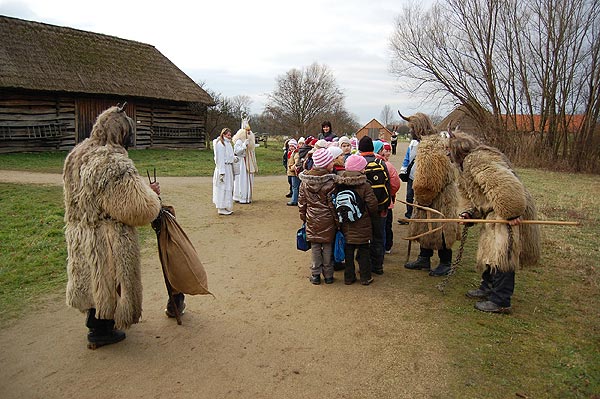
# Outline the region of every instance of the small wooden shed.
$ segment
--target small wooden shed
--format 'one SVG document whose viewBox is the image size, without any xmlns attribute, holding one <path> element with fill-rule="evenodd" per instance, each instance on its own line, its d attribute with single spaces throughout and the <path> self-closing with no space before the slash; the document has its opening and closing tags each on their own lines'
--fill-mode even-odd
<svg viewBox="0 0 600 399">
<path fill-rule="evenodd" d="M 0 15 L 0 152 L 40 151 L 60 149 L 66 150 L 88 137 L 97 116 L 109 106 L 127 102 L 126 113 L 136 121 L 135 148 L 164 147 L 181 147 L 204 148 L 206 144 L 205 130 L 208 106 L 214 105 L 212 98 L 187 75 L 151 45 L 106 35 L 8 17 Z"/>
<path fill-rule="evenodd" d="M 393 133 L 379 122 L 375 119 L 372 120 L 356 132 L 356 136 L 358 140 L 365 136 L 369 136 L 373 140 L 383 139 L 385 141 L 389 143 L 391 142 L 391 137 Z"/>
</svg>

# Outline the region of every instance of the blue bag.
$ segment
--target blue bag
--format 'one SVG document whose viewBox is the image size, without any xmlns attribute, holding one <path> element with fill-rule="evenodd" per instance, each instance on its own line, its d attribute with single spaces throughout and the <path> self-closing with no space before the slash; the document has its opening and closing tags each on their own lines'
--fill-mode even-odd
<svg viewBox="0 0 600 399">
<path fill-rule="evenodd" d="M 311 247 L 311 243 L 307 240 L 306 233 L 306 226 L 304 223 L 301 228 L 297 230 L 297 249 L 302 251 L 306 251 L 310 249 Z"/>
<path fill-rule="evenodd" d="M 335 237 L 334 246 L 334 261 L 340 263 L 345 261 L 345 237 L 342 232 L 341 230 L 338 230 Z"/>
</svg>

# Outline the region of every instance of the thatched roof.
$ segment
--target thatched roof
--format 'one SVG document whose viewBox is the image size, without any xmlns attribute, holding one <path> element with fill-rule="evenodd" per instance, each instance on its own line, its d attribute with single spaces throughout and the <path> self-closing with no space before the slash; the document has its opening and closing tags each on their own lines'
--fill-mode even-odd
<svg viewBox="0 0 600 399">
<path fill-rule="evenodd" d="M 0 88 L 8 88 L 76 93 L 129 96 L 213 105 L 213 99 L 190 78 L 154 47 L 150 45 L 106 35 L 18 19 L 0 15 Z"/>
</svg>

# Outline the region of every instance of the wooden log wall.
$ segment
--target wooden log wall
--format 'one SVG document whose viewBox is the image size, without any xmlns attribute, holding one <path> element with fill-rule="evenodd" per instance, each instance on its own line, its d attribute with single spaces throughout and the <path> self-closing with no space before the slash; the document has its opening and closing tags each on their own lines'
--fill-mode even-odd
<svg viewBox="0 0 600 399">
<path fill-rule="evenodd" d="M 136 103 L 136 148 L 206 148 L 205 131 L 206 107 L 193 109 L 185 104 L 145 103 Z"/>
<path fill-rule="evenodd" d="M 73 147 L 75 143 L 75 107 L 73 98 L 61 98 L 50 96 L 38 96 L 22 94 L 12 94 L 3 92 L 0 96 L 0 153 L 14 152 L 63 150 L 67 150 Z"/>
<path fill-rule="evenodd" d="M 99 113 L 111 105 L 117 105 L 112 99 L 81 96 L 64 96 L 48 94 L 24 93 L 9 93 L 2 91 L 0 95 L 0 153 L 38 151 L 69 150 L 90 134 L 92 124 Z M 136 121 L 135 148 L 206 148 L 205 128 L 206 106 L 132 99 L 129 103 L 127 113 Z M 92 109 L 97 115 L 91 115 Z"/>
</svg>

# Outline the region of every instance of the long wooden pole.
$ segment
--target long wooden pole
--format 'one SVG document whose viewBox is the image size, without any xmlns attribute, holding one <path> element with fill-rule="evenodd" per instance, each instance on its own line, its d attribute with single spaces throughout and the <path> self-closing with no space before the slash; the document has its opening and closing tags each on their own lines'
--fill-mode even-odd
<svg viewBox="0 0 600 399">
<path fill-rule="evenodd" d="M 409 223 L 413 222 L 418 223 L 448 223 L 452 222 L 465 223 L 496 223 L 509 224 L 511 221 L 502 219 L 501 220 L 485 219 L 467 219 L 455 218 L 457 219 L 449 218 L 432 219 L 426 218 L 428 219 L 400 219 Z M 530 224 L 553 225 L 578 226 L 582 224 L 579 222 L 562 221 L 541 220 L 521 220 L 520 224 Z"/>
</svg>

